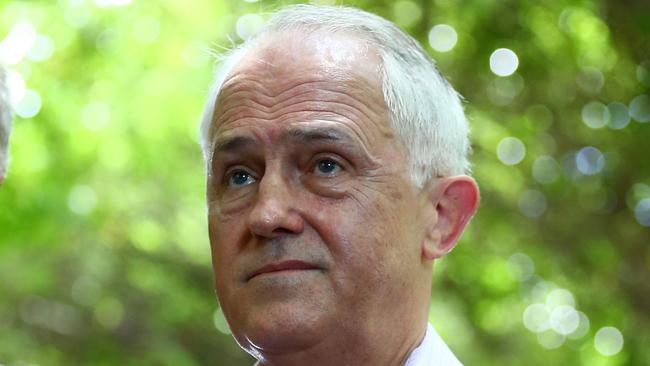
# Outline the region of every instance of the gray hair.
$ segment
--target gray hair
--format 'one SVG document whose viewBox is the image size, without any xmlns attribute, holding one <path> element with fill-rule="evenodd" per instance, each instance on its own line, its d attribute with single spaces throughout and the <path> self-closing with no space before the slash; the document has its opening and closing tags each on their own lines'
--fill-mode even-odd
<svg viewBox="0 0 650 366">
<path fill-rule="evenodd" d="M 210 139 L 215 105 L 222 85 L 229 73 L 248 51 L 252 50 L 261 38 L 285 31 L 314 32 L 319 31 L 352 33 L 378 51 L 382 61 L 382 73 L 381 77 L 384 100 L 389 110 L 392 127 L 402 139 L 408 150 L 410 174 L 414 183 L 421 187 L 429 178 L 469 173 L 470 167 L 468 156 L 470 150 L 469 129 L 459 95 L 441 74 L 431 59 L 417 41 L 391 22 L 379 16 L 354 8 L 339 6 L 293 5 L 273 13 L 265 25 L 253 36 L 241 45 L 228 52 L 219 64 L 208 97 L 201 123 L 201 144 L 206 161 L 212 148 Z"/>
<path fill-rule="evenodd" d="M 9 102 L 9 94 L 6 82 L 6 77 L 5 70 L 0 66 L 0 179 L 1 181 L 7 171 L 8 159 L 8 141 L 11 128 L 12 115 Z"/>
</svg>

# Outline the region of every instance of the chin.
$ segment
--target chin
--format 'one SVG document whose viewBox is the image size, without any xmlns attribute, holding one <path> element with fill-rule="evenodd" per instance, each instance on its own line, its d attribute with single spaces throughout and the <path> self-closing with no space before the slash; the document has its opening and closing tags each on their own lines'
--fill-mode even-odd
<svg viewBox="0 0 650 366">
<path fill-rule="evenodd" d="M 303 305 L 293 306 L 269 306 L 265 310 L 249 315 L 245 326 L 239 331 L 232 330 L 239 344 L 245 349 L 252 353 L 283 353 L 307 348 L 316 343 L 327 333 L 327 324 L 333 324 L 326 321 L 322 306 L 316 309 Z"/>
</svg>

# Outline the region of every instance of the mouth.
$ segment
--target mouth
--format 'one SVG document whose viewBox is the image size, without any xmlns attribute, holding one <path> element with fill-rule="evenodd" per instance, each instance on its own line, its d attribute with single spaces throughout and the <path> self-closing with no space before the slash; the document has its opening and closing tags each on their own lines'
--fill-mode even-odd
<svg viewBox="0 0 650 366">
<path fill-rule="evenodd" d="M 264 275 L 278 274 L 282 273 L 304 271 L 319 270 L 320 268 L 312 264 L 298 260 L 284 260 L 286 261 L 275 262 L 265 265 L 261 267 L 252 273 L 247 279 L 247 281 L 251 280 L 252 278 Z"/>
</svg>

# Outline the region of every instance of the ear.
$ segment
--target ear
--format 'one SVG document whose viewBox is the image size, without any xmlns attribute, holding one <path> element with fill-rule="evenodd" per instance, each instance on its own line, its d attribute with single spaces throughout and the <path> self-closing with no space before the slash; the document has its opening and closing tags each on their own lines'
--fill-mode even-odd
<svg viewBox="0 0 650 366">
<path fill-rule="evenodd" d="M 441 257 L 450 251 L 455 245 L 464 228 L 476 211 L 480 197 L 477 184 L 473 178 L 465 175 L 447 177 L 439 179 L 428 187 L 428 205 L 433 208 L 434 213 L 430 219 L 422 247 L 422 258 L 428 260 L 433 260 Z"/>
</svg>

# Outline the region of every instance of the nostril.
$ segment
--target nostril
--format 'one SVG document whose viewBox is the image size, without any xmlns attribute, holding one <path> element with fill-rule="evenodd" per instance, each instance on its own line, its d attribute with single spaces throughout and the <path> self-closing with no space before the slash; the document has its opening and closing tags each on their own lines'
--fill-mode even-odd
<svg viewBox="0 0 650 366">
<path fill-rule="evenodd" d="M 294 233 L 290 230 L 286 228 L 281 227 L 274 230 L 273 229 L 273 234 L 277 235 L 292 234 Z"/>
</svg>

